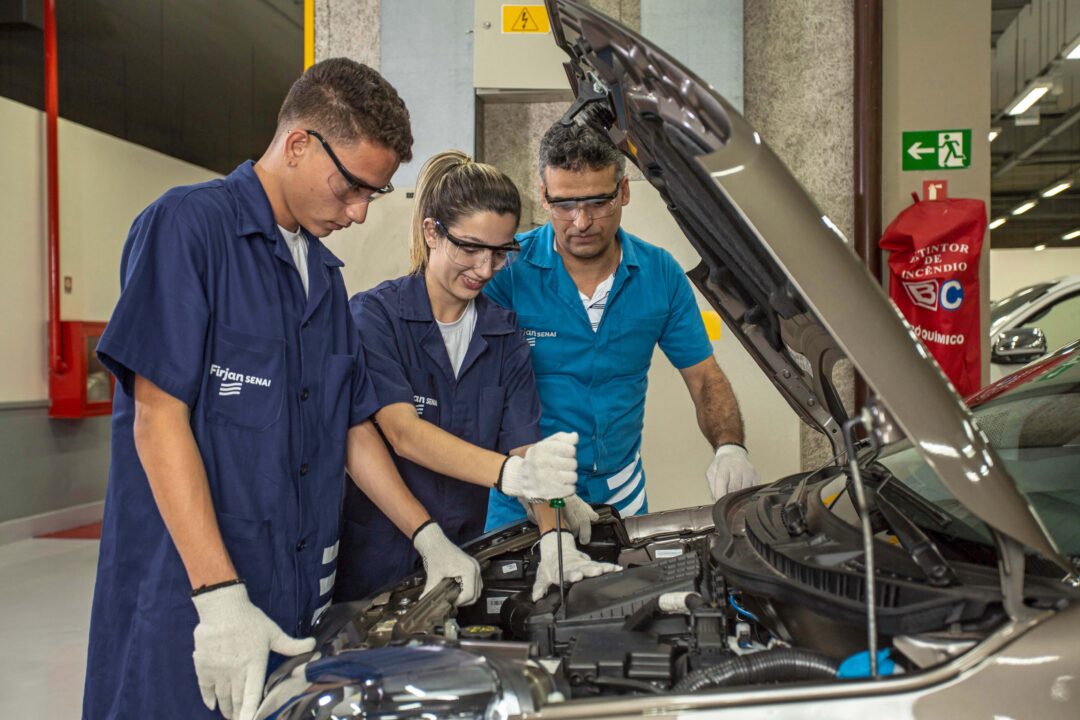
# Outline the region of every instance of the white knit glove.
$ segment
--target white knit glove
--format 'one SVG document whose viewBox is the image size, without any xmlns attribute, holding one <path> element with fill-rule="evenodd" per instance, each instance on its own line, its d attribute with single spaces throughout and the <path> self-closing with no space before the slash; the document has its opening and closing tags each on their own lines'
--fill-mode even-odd
<svg viewBox="0 0 1080 720">
<path fill-rule="evenodd" d="M 567 497 L 575 492 L 577 476 L 576 446 L 579 434 L 558 432 L 536 443 L 527 450 L 524 458 L 512 456 L 505 462 L 498 486 L 499 490 L 508 496 L 532 498 L 539 500 Z"/>
<path fill-rule="evenodd" d="M 436 523 L 428 521 L 413 537 L 413 545 L 421 557 L 426 575 L 426 581 L 421 598 L 429 592 L 444 578 L 455 578 L 462 587 L 455 603 L 456 606 L 469 605 L 478 599 L 481 588 L 481 569 L 476 559 L 468 555 L 447 539 L 440 527 Z"/>
<path fill-rule="evenodd" d="M 759 477 L 757 472 L 749 460 L 747 451 L 741 445 L 731 443 L 722 445 L 717 449 L 714 457 L 706 471 L 706 477 L 713 501 L 731 492 L 754 486 L 760 483 Z"/>
<path fill-rule="evenodd" d="M 598 514 L 576 494 L 565 497 L 565 506 L 562 510 L 562 529 L 567 530 L 574 534 L 581 545 L 590 544 L 592 523 L 596 522 L 599 518 Z M 522 498 L 521 503 L 525 509 L 529 520 L 538 525 L 533 509 L 534 504 Z"/>
<path fill-rule="evenodd" d="M 195 628 L 193 660 L 203 702 L 212 712 L 216 704 L 226 719 L 252 720 L 260 703 L 266 678 L 268 652 L 273 651 L 290 657 L 314 650 L 315 638 L 294 639 L 285 633 L 257 607 L 251 603 L 244 585 L 236 584 L 197 595 L 192 598 L 200 620 Z"/>
<path fill-rule="evenodd" d="M 609 563 L 593 561 L 588 555 L 578 550 L 572 533 L 551 531 L 542 536 L 540 542 L 540 561 L 532 591 L 532 600 L 535 602 L 545 595 L 549 587 L 558 585 L 559 579 L 558 550 L 557 541 L 562 543 L 564 581 L 575 583 L 587 577 L 594 577 L 622 570 L 621 566 Z"/>
</svg>

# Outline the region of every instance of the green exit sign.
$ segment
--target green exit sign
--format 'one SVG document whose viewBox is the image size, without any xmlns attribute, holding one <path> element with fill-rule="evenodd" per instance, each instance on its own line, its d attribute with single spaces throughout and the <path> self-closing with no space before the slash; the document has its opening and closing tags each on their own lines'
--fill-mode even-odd
<svg viewBox="0 0 1080 720">
<path fill-rule="evenodd" d="M 909 171 L 965 169 L 971 166 L 971 129 L 957 129 L 952 130 L 916 131 L 906 131 L 902 133 L 902 170 Z"/>
</svg>

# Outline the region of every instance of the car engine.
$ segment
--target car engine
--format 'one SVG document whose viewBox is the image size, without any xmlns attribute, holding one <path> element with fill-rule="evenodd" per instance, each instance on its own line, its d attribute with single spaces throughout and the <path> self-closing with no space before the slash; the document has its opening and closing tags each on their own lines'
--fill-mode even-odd
<svg viewBox="0 0 1080 720">
<path fill-rule="evenodd" d="M 504 718 L 535 712 L 552 704 L 623 695 L 675 694 L 764 684 L 835 681 L 843 659 L 865 647 L 865 632 L 852 609 L 857 606 L 858 553 L 843 548 L 849 538 L 829 539 L 836 529 L 811 514 L 801 525 L 790 521 L 791 498 L 807 495 L 805 475 L 744 496 L 717 505 L 621 519 L 613 509 L 601 506 L 590 544 L 581 548 L 596 560 L 619 563 L 624 571 L 577 582 L 566 590 L 564 607 L 556 588 L 534 603 L 531 590 L 538 562 L 538 531 L 528 522 L 491 533 L 465 547 L 483 566 L 483 593 L 473 606 L 454 608 L 458 585 L 447 579 L 422 598 L 423 576 L 419 573 L 367 600 L 332 606 L 317 625 L 318 654 L 285 662 L 271 677 L 260 718 Z M 912 575 L 899 551 L 893 564 L 885 553 L 882 572 L 898 587 L 883 610 L 884 628 L 896 661 L 891 671 L 916 671 L 962 654 L 1002 621 L 994 574 L 966 576 L 964 585 L 933 586 Z M 806 570 L 789 561 L 779 573 L 780 553 L 793 556 Z M 823 584 L 814 573 L 828 570 L 830 580 Z M 817 498 L 826 476 L 815 483 L 812 495 Z M 739 554 L 752 553 L 756 565 Z"/>
</svg>

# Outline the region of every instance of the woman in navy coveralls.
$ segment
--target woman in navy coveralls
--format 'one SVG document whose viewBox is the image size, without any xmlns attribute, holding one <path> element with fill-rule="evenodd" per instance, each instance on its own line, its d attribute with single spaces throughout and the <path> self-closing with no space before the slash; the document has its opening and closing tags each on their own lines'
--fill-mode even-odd
<svg viewBox="0 0 1080 720">
<path fill-rule="evenodd" d="M 520 217 L 520 197 L 512 181 L 493 166 L 471 161 L 463 152 L 447 151 L 428 160 L 418 180 L 412 230 L 411 273 L 354 296 L 350 304 L 380 408 L 374 416 L 407 487 L 450 541 L 458 545 L 483 533 L 489 489 L 494 485 L 505 494 L 522 498 L 563 497 L 573 493 L 577 466 L 565 460 L 573 458 L 577 436 L 559 432 L 540 440 L 540 407 L 530 360 L 530 349 L 517 326 L 515 314 L 491 302 L 481 291 L 517 247 L 513 237 Z M 413 571 L 424 525 L 412 540 L 364 494 L 348 483 L 335 600 L 357 600 Z M 577 577 L 612 571 L 616 566 L 589 562 Z M 550 517 L 541 513 L 541 530 L 549 529 Z"/>
</svg>

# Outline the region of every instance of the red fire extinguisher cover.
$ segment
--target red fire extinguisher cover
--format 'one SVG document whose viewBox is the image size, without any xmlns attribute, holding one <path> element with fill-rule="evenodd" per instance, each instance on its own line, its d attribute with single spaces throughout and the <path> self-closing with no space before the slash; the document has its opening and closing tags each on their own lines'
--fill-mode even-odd
<svg viewBox="0 0 1080 720">
<path fill-rule="evenodd" d="M 879 244 L 882 250 L 889 251 L 890 296 L 960 394 L 966 395 L 980 389 L 981 339 L 979 296 L 979 260 L 987 225 L 984 202 L 975 199 L 951 198 L 946 200 L 917 202 L 901 212 L 887 228 Z"/>
</svg>

